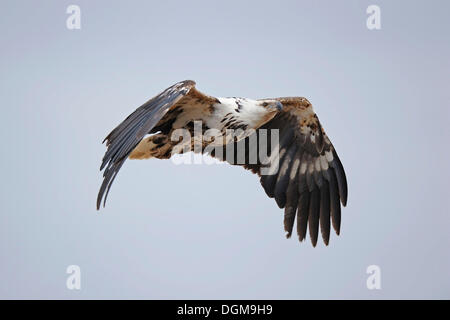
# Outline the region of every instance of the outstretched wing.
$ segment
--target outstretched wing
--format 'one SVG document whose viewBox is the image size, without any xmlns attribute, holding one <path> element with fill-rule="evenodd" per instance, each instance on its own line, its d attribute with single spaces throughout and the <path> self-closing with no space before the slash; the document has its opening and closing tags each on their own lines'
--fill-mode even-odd
<svg viewBox="0 0 450 320">
<path fill-rule="evenodd" d="M 332 144 L 323 129 L 308 99 L 298 97 L 255 100 L 240 98 L 216 98 L 205 95 L 195 89 L 195 82 L 188 80 L 175 84 L 147 102 L 130 115 L 105 138 L 108 148 L 105 154 L 100 170 L 104 170 L 104 179 L 97 198 L 97 210 L 103 198 L 105 201 L 111 185 L 128 156 L 138 159 L 153 157 L 167 159 L 172 154 L 174 143 L 170 138 L 171 133 L 178 128 L 188 129 L 192 138 L 193 121 L 203 121 L 201 130 L 217 129 L 222 133 L 232 130 L 244 130 L 245 135 L 233 136 L 232 140 L 217 140 L 226 142 L 217 148 L 208 148 L 203 143 L 200 151 L 235 165 L 240 165 L 259 175 L 261 183 L 268 196 L 274 198 L 279 207 L 285 209 L 284 218 L 284 227 L 288 237 L 291 236 L 295 220 L 300 241 L 304 240 L 309 229 L 312 245 L 316 245 L 320 226 L 324 243 L 329 243 L 331 224 L 338 235 L 340 231 L 341 213 L 341 202 L 345 207 L 347 200 L 347 183 L 344 169 Z M 260 155 L 261 140 L 264 136 L 261 129 L 279 133 L 279 138 L 275 142 L 267 139 L 265 147 L 269 154 L 263 163 L 259 157 L 254 161 L 253 153 Z M 244 155 L 233 150 L 241 150 L 244 144 Z M 155 134 L 143 140 L 144 136 L 149 133 Z M 230 145 L 233 151 L 227 155 Z"/>
<path fill-rule="evenodd" d="M 103 173 L 104 178 L 97 197 L 97 210 L 99 208 L 103 197 L 105 203 L 110 187 L 121 167 L 129 155 L 136 146 L 144 137 L 170 109 L 176 107 L 177 102 L 190 93 L 192 94 L 199 95 L 199 91 L 195 91 L 195 81 L 187 80 L 175 84 L 151 99 L 138 108 L 121 123 L 102 141 L 106 142 L 107 150 L 103 158 L 100 170 L 105 169 Z"/>
<path fill-rule="evenodd" d="M 103 198 L 105 203 L 110 187 L 121 167 L 128 157 L 135 159 L 142 159 L 152 157 L 163 159 L 171 158 L 172 153 L 177 153 L 178 149 L 172 150 L 177 143 L 171 134 L 177 129 L 186 129 L 191 135 L 195 134 L 195 123 L 200 123 L 202 132 L 209 129 L 223 130 L 234 128 L 252 128 L 257 127 L 273 118 L 282 105 L 278 102 L 273 100 L 269 102 L 262 103 L 255 100 L 235 98 L 217 98 L 206 95 L 196 90 L 194 81 L 187 80 L 175 84 L 147 102 L 132 113 L 105 138 L 107 150 L 104 156 L 100 170 L 104 170 L 104 179 L 97 198 L 97 210 Z M 143 139 L 147 134 L 154 134 L 147 138 Z"/>
<path fill-rule="evenodd" d="M 324 243 L 328 245 L 330 234 L 330 219 L 337 234 L 340 232 L 341 208 L 339 201 L 345 206 L 347 201 L 347 183 L 344 169 L 332 144 L 322 128 L 318 118 L 308 100 L 304 98 L 275 98 L 283 104 L 283 110 L 274 118 L 258 129 L 278 130 L 278 144 L 272 146 L 269 138 L 265 139 L 270 153 L 268 157 L 269 163 L 261 163 L 260 159 L 255 163 L 250 162 L 250 151 L 257 149 L 258 156 L 261 143 L 261 130 L 255 131 L 256 138 L 251 136 L 245 139 L 245 161 L 239 162 L 235 154 L 235 159 L 225 159 L 232 164 L 239 164 L 259 175 L 261 183 L 268 196 L 275 199 L 279 207 L 285 209 L 284 218 L 284 226 L 288 239 L 291 235 L 296 217 L 297 219 L 297 231 L 300 242 L 305 239 L 308 226 L 312 245 L 316 245 L 318 236 L 319 224 Z M 268 167 L 268 175 L 261 170 Z M 221 154 L 226 158 L 226 148 Z M 256 142 L 256 147 L 252 146 L 251 141 Z M 243 142 L 234 142 L 236 150 L 237 144 Z"/>
</svg>

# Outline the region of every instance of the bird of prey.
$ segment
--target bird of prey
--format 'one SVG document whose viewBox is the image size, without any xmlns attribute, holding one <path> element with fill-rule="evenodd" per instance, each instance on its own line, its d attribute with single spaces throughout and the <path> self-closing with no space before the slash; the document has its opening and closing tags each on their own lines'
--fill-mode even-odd
<svg viewBox="0 0 450 320">
<path fill-rule="evenodd" d="M 278 206 L 284 209 L 284 227 L 287 238 L 291 236 L 296 219 L 296 230 L 300 241 L 305 240 L 308 228 L 313 247 L 317 244 L 319 226 L 324 243 L 328 246 L 331 224 L 338 236 L 340 232 L 341 216 L 341 202 L 344 207 L 347 201 L 347 182 L 343 166 L 332 144 L 323 129 L 309 101 L 302 97 L 286 97 L 254 100 L 246 98 L 218 98 L 206 95 L 195 89 L 195 81 L 187 80 L 176 83 L 148 101 L 134 111 L 105 138 L 107 149 L 100 168 L 103 172 L 103 182 L 98 193 L 97 210 L 103 201 L 104 206 L 111 185 L 127 158 L 134 159 L 168 159 L 174 154 L 190 151 L 207 154 L 234 165 L 239 165 L 258 175 L 261 183 L 268 196 L 275 199 Z M 205 135 L 212 130 L 216 133 L 212 139 L 199 140 L 200 147 L 195 150 L 195 123 L 200 123 L 200 134 Z M 174 133 L 184 129 L 192 139 L 181 143 L 179 133 L 174 139 Z M 267 135 L 278 136 L 276 140 L 269 139 Z M 263 148 L 267 157 L 259 157 Z M 229 136 L 233 131 L 241 131 L 237 134 Z M 229 151 L 239 149 L 244 152 Z"/>
</svg>

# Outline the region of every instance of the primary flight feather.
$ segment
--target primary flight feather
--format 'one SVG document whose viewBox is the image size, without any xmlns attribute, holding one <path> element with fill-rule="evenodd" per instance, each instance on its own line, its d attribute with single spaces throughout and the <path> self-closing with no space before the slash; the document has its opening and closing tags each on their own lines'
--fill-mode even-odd
<svg viewBox="0 0 450 320">
<path fill-rule="evenodd" d="M 278 206 L 284 209 L 284 228 L 289 239 L 292 233 L 295 221 L 299 241 L 305 239 L 308 228 L 313 247 L 317 242 L 318 234 L 320 229 L 324 243 L 328 245 L 331 225 L 339 235 L 341 220 L 341 202 L 344 207 L 347 201 L 347 183 L 344 169 L 334 148 L 324 131 L 309 101 L 301 97 L 289 97 L 254 100 L 245 98 L 216 98 L 204 94 L 195 89 L 195 81 L 187 80 L 175 84 L 145 103 L 131 114 L 105 138 L 107 149 L 100 168 L 104 178 L 97 197 L 97 210 L 103 201 L 104 206 L 111 185 L 126 159 L 146 159 L 150 158 L 167 159 L 174 154 L 191 151 L 204 153 L 234 165 L 239 165 L 259 175 L 262 186 L 269 197 L 274 198 Z M 179 133 L 181 129 L 186 131 L 191 138 L 187 144 Z M 201 136 L 198 148 L 195 141 L 196 128 L 200 130 Z M 274 141 L 271 137 L 279 138 Z"/>
</svg>

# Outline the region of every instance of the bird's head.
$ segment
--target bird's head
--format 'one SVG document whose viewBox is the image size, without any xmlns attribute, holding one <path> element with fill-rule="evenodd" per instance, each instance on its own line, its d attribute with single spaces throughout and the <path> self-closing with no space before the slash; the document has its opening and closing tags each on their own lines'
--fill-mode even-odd
<svg viewBox="0 0 450 320">
<path fill-rule="evenodd" d="M 276 100 L 263 100 L 265 101 L 261 101 L 261 106 L 265 108 L 269 111 L 277 112 L 282 111 L 283 107 L 282 103 Z"/>
</svg>

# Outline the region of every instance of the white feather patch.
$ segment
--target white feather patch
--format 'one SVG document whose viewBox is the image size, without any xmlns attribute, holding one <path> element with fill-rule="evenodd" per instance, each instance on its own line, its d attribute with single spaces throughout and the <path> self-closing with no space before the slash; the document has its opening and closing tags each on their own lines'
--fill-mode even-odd
<svg viewBox="0 0 450 320">
<path fill-rule="evenodd" d="M 329 166 L 327 160 L 326 161 L 326 156 L 320 156 L 321 166 L 322 170 L 324 171 L 328 170 Z"/>
<path fill-rule="evenodd" d="M 334 158 L 332 152 L 330 151 L 326 151 L 325 154 L 326 160 L 329 162 L 333 161 Z"/>
<path fill-rule="evenodd" d="M 320 157 L 317 157 L 315 161 L 315 170 L 318 172 L 322 171 L 321 170 L 321 165 L 320 160 L 321 162 Z"/>
<path fill-rule="evenodd" d="M 294 162 L 291 169 L 290 175 L 290 179 L 293 180 L 296 176 L 298 168 L 300 163 L 300 159 L 296 158 Z"/>
</svg>

